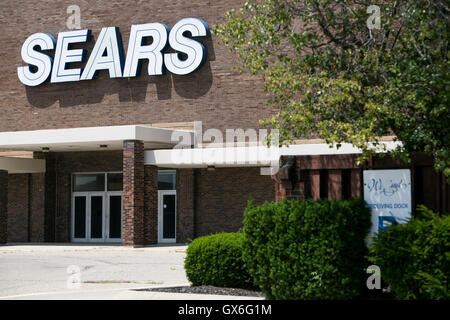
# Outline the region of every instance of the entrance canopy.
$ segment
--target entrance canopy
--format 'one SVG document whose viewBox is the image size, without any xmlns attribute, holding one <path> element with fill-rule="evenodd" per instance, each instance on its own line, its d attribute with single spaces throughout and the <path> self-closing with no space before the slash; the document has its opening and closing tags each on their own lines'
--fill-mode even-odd
<svg viewBox="0 0 450 320">
<path fill-rule="evenodd" d="M 144 148 L 152 149 L 156 148 L 160 149 L 171 148 L 178 143 L 179 137 L 189 137 L 192 142 L 193 132 L 188 130 L 170 129 L 157 127 L 153 127 L 148 125 L 127 125 L 123 126 L 90 127 L 80 128 L 56 129 L 28 131 L 0 132 L 0 150 L 17 151 L 45 151 L 56 152 L 79 151 L 90 151 L 123 150 L 123 141 L 130 140 L 139 140 L 144 142 Z M 2 156 L 2 152 L 0 152 L 0 170 L 5 170 L 9 173 L 30 173 L 45 172 L 45 160 Z"/>
<path fill-rule="evenodd" d="M 15 150 L 42 151 L 43 149 L 54 152 L 77 151 L 123 150 L 123 141 L 128 140 L 140 140 L 144 142 L 144 147 L 149 149 L 158 148 L 171 148 L 179 141 L 172 141 L 172 136 L 177 138 L 181 136 L 190 135 L 194 134 L 186 130 L 177 130 L 141 125 L 126 125 L 120 126 L 92 127 L 27 131 L 5 132 L 0 132 L 0 149 Z"/>
</svg>

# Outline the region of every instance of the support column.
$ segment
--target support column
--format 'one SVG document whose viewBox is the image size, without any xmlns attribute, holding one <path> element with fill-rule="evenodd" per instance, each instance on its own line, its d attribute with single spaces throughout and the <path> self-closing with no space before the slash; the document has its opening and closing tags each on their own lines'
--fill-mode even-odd
<svg viewBox="0 0 450 320">
<path fill-rule="evenodd" d="M 296 172 L 296 164 L 294 155 L 287 157 L 281 157 L 281 163 L 283 163 L 278 172 L 274 175 L 272 175 L 272 178 L 275 182 L 275 201 L 280 201 L 290 199 L 298 199 L 298 195 L 293 195 L 293 190 L 296 186 L 297 181 Z"/>
<path fill-rule="evenodd" d="M 158 170 L 156 166 L 150 166 L 146 165 L 148 166 L 144 166 L 144 172 L 145 176 L 144 181 L 144 242 L 146 244 L 156 244 L 158 240 Z"/>
<path fill-rule="evenodd" d="M 144 145 L 143 141 L 133 140 L 127 140 L 123 142 L 123 206 L 122 241 L 123 245 L 138 246 L 144 244 Z"/>
<path fill-rule="evenodd" d="M 361 183 L 360 182 L 360 170 L 358 169 L 352 169 L 350 175 L 352 176 L 350 177 L 351 183 L 351 196 L 352 198 L 356 198 L 361 196 L 360 187 Z"/>
<path fill-rule="evenodd" d="M 342 174 L 341 170 L 340 170 L 333 169 L 328 171 L 328 199 L 341 199 L 342 197 Z"/>
<path fill-rule="evenodd" d="M 8 172 L 4 170 L 0 170 L 0 244 L 8 243 L 7 242 L 7 216 L 8 196 Z"/>
<path fill-rule="evenodd" d="M 312 199 L 316 200 L 320 199 L 320 170 L 316 169 L 312 169 L 314 170 L 309 170 L 310 178 L 309 176 L 310 182 L 310 195 Z"/>
</svg>

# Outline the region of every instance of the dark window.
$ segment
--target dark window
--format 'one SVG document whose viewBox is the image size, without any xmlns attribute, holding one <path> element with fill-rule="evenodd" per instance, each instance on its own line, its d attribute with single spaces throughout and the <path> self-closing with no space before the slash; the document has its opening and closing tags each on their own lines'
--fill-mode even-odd
<svg viewBox="0 0 450 320">
<path fill-rule="evenodd" d="M 103 196 L 92 196 L 91 199 L 91 238 L 102 238 L 103 236 L 102 232 L 103 228 Z"/>
<path fill-rule="evenodd" d="M 85 238 L 86 222 L 86 197 L 84 196 L 76 196 L 74 202 L 75 219 L 74 224 L 74 238 Z"/>
<path fill-rule="evenodd" d="M 321 170 L 320 171 L 320 198 L 323 199 L 328 199 L 328 170 L 324 169 L 323 169 Z"/>
<path fill-rule="evenodd" d="M 110 196 L 109 199 L 110 220 L 109 225 L 109 238 L 120 238 L 121 236 L 121 202 L 121 196 Z"/>
<path fill-rule="evenodd" d="M 351 192 L 352 188 L 351 181 L 351 169 L 344 169 L 341 171 L 342 177 L 341 182 L 342 198 L 345 199 L 350 199 L 351 197 Z M 352 186 L 355 187 L 357 186 Z"/>
<path fill-rule="evenodd" d="M 160 171 L 162 172 L 158 172 L 158 189 L 161 190 L 175 190 L 176 188 L 176 173 L 174 172 L 170 172 Z"/>
<path fill-rule="evenodd" d="M 105 174 L 102 173 L 98 174 L 73 174 L 73 192 L 80 192 L 101 191 L 105 191 Z"/>
<path fill-rule="evenodd" d="M 121 173 L 108 173 L 107 176 L 107 190 L 110 191 L 122 191 L 123 187 L 123 174 Z"/>
</svg>

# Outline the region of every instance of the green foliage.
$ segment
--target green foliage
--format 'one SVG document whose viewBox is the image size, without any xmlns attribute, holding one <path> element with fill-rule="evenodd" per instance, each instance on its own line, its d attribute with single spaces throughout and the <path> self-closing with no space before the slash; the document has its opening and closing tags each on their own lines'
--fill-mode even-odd
<svg viewBox="0 0 450 320">
<path fill-rule="evenodd" d="M 253 287 L 251 279 L 245 268 L 242 258 L 243 233 L 220 233 L 214 235 L 197 238 L 190 243 L 187 249 L 187 255 L 185 261 L 185 268 L 187 276 L 194 286 L 203 285 L 208 285 L 224 287 L 245 288 Z"/>
<path fill-rule="evenodd" d="M 363 150 L 361 160 L 367 160 L 376 150 L 384 151 L 384 146 L 378 142 L 380 136 L 393 135 L 404 144 L 393 152 L 407 161 L 412 152 L 424 152 L 435 157 L 435 168 L 450 176 L 450 119 L 449 96 L 450 89 L 449 54 L 450 25 L 448 0 L 415 0 L 411 1 L 381 0 L 372 3 L 353 0 L 266 0 L 246 2 L 240 10 L 227 12 L 225 24 L 215 26 L 214 31 L 226 45 L 240 57 L 240 69 L 263 78 L 266 92 L 271 96 L 269 103 L 278 107 L 278 112 L 269 119 L 263 119 L 262 123 L 279 129 L 282 142 L 289 142 L 297 138 L 321 137 L 331 144 L 349 143 Z M 372 13 L 366 13 L 370 4 L 375 4 L 380 7 L 381 20 L 380 29 L 369 29 L 367 25 Z"/>
<path fill-rule="evenodd" d="M 410 220 L 409 224 L 403 224 L 390 227 L 385 231 L 381 232 L 371 245 L 370 250 L 370 260 L 381 268 L 381 277 L 391 286 L 398 299 L 450 299 L 449 281 L 450 271 L 450 215 L 441 217 L 423 206 L 419 206 L 417 217 Z"/>
<path fill-rule="evenodd" d="M 260 206 L 254 206 L 251 201 L 246 208 L 243 231 L 245 238 L 243 257 L 249 271 L 255 282 L 259 286 L 269 299 L 347 299 L 359 295 L 367 277 L 365 273 L 367 248 L 365 238 L 370 227 L 370 210 L 360 198 L 351 200 L 333 201 L 322 200 L 318 201 L 309 200 L 303 201 L 286 200 L 279 202 L 266 203 Z"/>
</svg>

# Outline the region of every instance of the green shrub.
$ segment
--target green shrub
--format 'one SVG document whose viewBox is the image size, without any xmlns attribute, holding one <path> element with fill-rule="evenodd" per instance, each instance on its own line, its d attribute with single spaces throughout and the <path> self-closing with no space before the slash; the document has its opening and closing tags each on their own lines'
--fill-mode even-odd
<svg viewBox="0 0 450 320">
<path fill-rule="evenodd" d="M 341 299 L 352 298 L 360 294 L 367 277 L 365 273 L 367 249 L 365 238 L 370 227 L 370 210 L 362 199 L 328 201 L 324 200 L 315 201 L 311 200 L 301 201 L 287 200 L 279 202 L 266 203 L 261 206 L 255 206 L 249 201 L 245 214 L 243 232 L 245 236 L 243 258 L 254 281 L 270 299 Z"/>
<path fill-rule="evenodd" d="M 208 285 L 224 287 L 247 288 L 252 286 L 251 278 L 245 268 L 242 258 L 243 233 L 220 233 L 214 235 L 197 238 L 187 247 L 187 255 L 185 261 L 185 268 L 188 280 L 195 286 L 200 285 Z"/>
<path fill-rule="evenodd" d="M 371 245 L 370 250 L 370 260 L 380 267 L 382 279 L 390 285 L 398 299 L 450 299 L 449 283 L 450 269 L 450 215 L 440 217 L 423 206 L 419 206 L 417 217 L 411 219 L 409 223 L 390 227 L 385 231 L 381 232 Z"/>
</svg>

